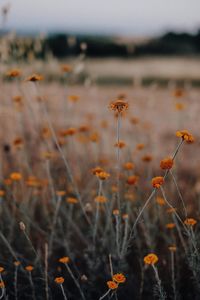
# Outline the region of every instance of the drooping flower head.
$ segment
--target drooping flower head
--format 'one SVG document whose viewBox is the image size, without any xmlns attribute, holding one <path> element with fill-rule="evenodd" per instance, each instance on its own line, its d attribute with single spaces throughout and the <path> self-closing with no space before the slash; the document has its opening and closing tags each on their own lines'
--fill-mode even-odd
<svg viewBox="0 0 200 300">
<path fill-rule="evenodd" d="M 183 140 L 190 144 L 191 142 L 192 144 L 195 140 L 192 134 L 190 133 L 188 132 L 190 131 L 184 130 L 180 130 L 182 131 L 177 131 L 176 134 L 177 137 L 181 137 L 182 139 Z"/>
</svg>

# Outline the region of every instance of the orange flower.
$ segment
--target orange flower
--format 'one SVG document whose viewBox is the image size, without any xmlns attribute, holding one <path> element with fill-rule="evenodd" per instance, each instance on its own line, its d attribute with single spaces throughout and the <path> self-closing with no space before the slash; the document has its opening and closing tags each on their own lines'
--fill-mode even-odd
<svg viewBox="0 0 200 300">
<path fill-rule="evenodd" d="M 14 261 L 14 265 L 17 267 L 21 264 L 20 261 Z"/>
<path fill-rule="evenodd" d="M 67 199 L 66 197 L 66 202 L 71 204 L 75 204 L 79 202 L 78 201 L 76 198 L 72 197 L 68 197 Z"/>
<path fill-rule="evenodd" d="M 0 267 L 0 272 L 1 274 L 4 270 L 4 268 L 2 267 Z"/>
<path fill-rule="evenodd" d="M 100 137 L 98 133 L 99 132 L 93 132 L 90 136 L 90 141 L 96 143 L 99 141 Z"/>
<path fill-rule="evenodd" d="M 161 186 L 164 182 L 164 178 L 162 176 L 158 176 L 153 178 L 152 179 L 152 184 L 154 188 L 160 188 Z"/>
<path fill-rule="evenodd" d="M 183 96 L 184 95 L 184 91 L 180 89 L 176 89 L 173 93 L 174 97 L 179 98 Z"/>
<path fill-rule="evenodd" d="M 145 146 L 144 144 L 140 143 L 138 145 L 137 143 L 136 149 L 139 150 L 143 150 Z"/>
<path fill-rule="evenodd" d="M 184 222 L 184 224 L 190 226 L 194 226 L 197 222 L 194 218 L 187 218 Z"/>
<path fill-rule="evenodd" d="M 132 117 L 130 120 L 131 123 L 135 125 L 139 123 L 139 118 L 135 117 Z"/>
<path fill-rule="evenodd" d="M 61 191 L 56 191 L 56 195 L 59 196 L 64 196 L 66 193 L 66 191 L 60 190 Z"/>
<path fill-rule="evenodd" d="M 71 72 L 72 71 L 72 67 L 70 65 L 66 64 L 61 66 L 61 70 L 66 73 Z"/>
<path fill-rule="evenodd" d="M 14 172 L 10 174 L 10 179 L 14 181 L 18 181 L 22 179 L 22 177 L 21 173 L 17 172 Z"/>
<path fill-rule="evenodd" d="M 102 171 L 96 174 L 96 176 L 101 180 L 106 180 L 109 176 L 110 178 L 110 174 L 104 171 Z"/>
<path fill-rule="evenodd" d="M 176 250 L 176 246 L 172 245 L 173 246 L 169 246 L 168 248 L 171 252 L 175 252 Z"/>
<path fill-rule="evenodd" d="M 124 164 L 124 169 L 127 170 L 132 170 L 134 168 L 134 164 L 132 162 L 128 162 Z"/>
<path fill-rule="evenodd" d="M 88 132 L 90 129 L 91 128 L 87 125 L 82 125 L 79 127 L 79 131 L 83 133 L 86 132 Z"/>
<path fill-rule="evenodd" d="M 34 269 L 33 266 L 29 265 L 25 267 L 25 271 L 26 270 L 30 272 Z"/>
<path fill-rule="evenodd" d="M 158 256 L 156 255 L 157 254 L 152 253 L 148 254 L 148 255 L 144 257 L 144 263 L 150 265 L 155 265 L 153 264 L 157 263 L 158 259 Z"/>
<path fill-rule="evenodd" d="M 5 288 L 5 285 L 3 281 L 0 282 L 0 287 L 1 289 Z"/>
<path fill-rule="evenodd" d="M 179 111 L 184 110 L 185 106 L 183 103 L 177 102 L 175 105 L 176 110 Z"/>
<path fill-rule="evenodd" d="M 103 196 L 99 196 L 95 197 L 95 202 L 98 203 L 106 203 L 107 202 L 107 198 Z"/>
<path fill-rule="evenodd" d="M 44 79 L 42 75 L 37 74 L 33 74 L 31 75 L 25 79 L 27 80 L 25 81 L 35 82 L 40 81 Z"/>
<path fill-rule="evenodd" d="M 15 78 L 20 76 L 21 74 L 21 70 L 17 69 L 13 69 L 9 71 L 8 71 L 6 75 L 11 78 Z"/>
<path fill-rule="evenodd" d="M 128 109 L 128 103 L 123 100 L 119 99 L 110 103 L 109 108 L 116 112 L 121 113 Z"/>
<path fill-rule="evenodd" d="M 174 163 L 172 158 L 163 158 L 165 159 L 161 160 L 160 165 L 161 169 L 166 170 L 168 170 L 172 168 L 173 164 Z"/>
<path fill-rule="evenodd" d="M 172 229 L 175 228 L 176 224 L 175 226 L 175 223 L 169 223 L 164 226 L 168 229 Z"/>
<path fill-rule="evenodd" d="M 22 96 L 18 95 L 14 96 L 13 95 L 12 99 L 15 103 L 20 104 L 22 101 Z"/>
<path fill-rule="evenodd" d="M 12 180 L 9 178 L 5 179 L 4 180 L 4 184 L 8 186 L 12 184 Z"/>
<path fill-rule="evenodd" d="M 5 191 L 4 190 L 0 190 L 0 197 L 6 196 L 5 195 Z"/>
<path fill-rule="evenodd" d="M 177 209 L 173 207 L 168 209 L 165 211 L 168 213 L 174 213 L 176 210 Z"/>
<path fill-rule="evenodd" d="M 183 131 L 177 131 L 176 134 L 177 137 L 181 137 L 182 139 L 183 140 L 187 142 L 188 143 L 193 143 L 195 141 L 193 135 L 186 130 L 181 130 Z"/>
<path fill-rule="evenodd" d="M 128 192 L 124 194 L 124 198 L 127 200 L 132 201 L 136 200 L 134 199 L 136 198 L 134 193 L 133 193 Z"/>
<path fill-rule="evenodd" d="M 77 129 L 72 127 L 71 127 L 66 130 L 65 131 L 65 135 L 67 136 L 68 135 L 72 136 L 73 135 L 77 132 Z"/>
<path fill-rule="evenodd" d="M 139 178 L 138 176 L 134 175 L 130 176 L 129 176 L 126 182 L 128 183 L 126 184 L 133 185 L 134 185 L 138 182 Z"/>
<path fill-rule="evenodd" d="M 126 143 L 122 141 L 119 141 L 117 144 L 116 142 L 114 146 L 120 148 L 121 149 L 125 147 L 126 145 Z"/>
<path fill-rule="evenodd" d="M 119 215 L 119 211 L 120 210 L 117 209 L 113 210 L 113 214 L 114 216 L 118 216 Z"/>
<path fill-rule="evenodd" d="M 161 207 L 162 206 L 166 204 L 164 199 L 161 197 L 157 197 L 156 199 L 157 205 L 158 203 Z"/>
<path fill-rule="evenodd" d="M 68 100 L 75 103 L 76 102 L 80 99 L 80 97 L 76 95 L 69 95 L 68 98 Z"/>
<path fill-rule="evenodd" d="M 64 264 L 68 264 L 70 260 L 69 257 L 65 256 L 67 257 L 63 257 L 59 259 L 59 262 Z"/>
<path fill-rule="evenodd" d="M 152 156 L 147 154 L 146 156 L 145 154 L 142 158 L 142 159 L 144 162 L 148 162 L 152 161 L 153 157 Z"/>
<path fill-rule="evenodd" d="M 53 280 L 58 284 L 63 284 L 64 282 L 64 278 L 62 277 L 57 277 Z"/>
<path fill-rule="evenodd" d="M 121 273 L 116 273 L 118 274 L 114 274 L 112 278 L 113 280 L 114 281 L 118 283 L 124 283 L 126 281 L 126 277 Z"/>
<path fill-rule="evenodd" d="M 18 149 L 20 149 L 23 145 L 23 139 L 19 137 L 17 138 L 13 141 L 13 145 Z"/>
<path fill-rule="evenodd" d="M 118 288 L 118 284 L 116 282 L 112 281 L 107 281 L 107 285 L 109 289 L 113 290 Z"/>
</svg>

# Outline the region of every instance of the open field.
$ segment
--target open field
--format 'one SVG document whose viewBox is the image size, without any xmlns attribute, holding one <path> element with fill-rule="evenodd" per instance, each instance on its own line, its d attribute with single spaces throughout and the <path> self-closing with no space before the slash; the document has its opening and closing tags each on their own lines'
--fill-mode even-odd
<svg viewBox="0 0 200 300">
<path fill-rule="evenodd" d="M 177 88 L 174 80 L 182 78 L 200 80 L 200 61 L 196 59 L 159 59 L 130 61 L 110 60 L 99 61 L 79 60 L 70 62 L 73 67 L 73 74 L 63 74 L 60 70 L 60 63 L 52 59 L 47 65 L 37 61 L 25 67 L 21 65 L 22 74 L 14 76 L 10 73 L 9 80 L 1 80 L 0 123 L 0 263 L 0 298 L 9 299 L 46 299 L 93 300 L 106 299 L 125 300 L 142 299 L 146 300 L 155 299 L 199 299 L 200 291 L 200 254 L 199 250 L 200 192 L 200 183 L 199 130 L 200 124 L 199 89 L 187 84 L 182 88 Z M 137 84 L 128 86 L 98 85 L 92 80 L 85 80 L 84 84 L 76 86 L 76 76 L 80 75 L 78 69 L 87 73 L 88 78 L 122 76 L 137 79 Z M 154 84 L 145 87 L 140 84 L 140 79 L 146 76 L 170 78 L 171 83 L 164 87 Z M 56 77 L 62 78 L 62 84 L 56 80 L 49 82 L 36 76 L 23 80 L 34 71 L 44 75 L 44 79 L 54 72 Z M 5 64 L 2 68 L 2 79 L 8 70 Z M 160 161 L 167 158 L 161 165 Z"/>
</svg>

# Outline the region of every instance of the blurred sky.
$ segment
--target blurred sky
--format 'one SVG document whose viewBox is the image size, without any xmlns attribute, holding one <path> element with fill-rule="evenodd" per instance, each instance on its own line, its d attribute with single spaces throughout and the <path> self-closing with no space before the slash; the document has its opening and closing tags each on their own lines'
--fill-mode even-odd
<svg viewBox="0 0 200 300">
<path fill-rule="evenodd" d="M 10 2 L 11 6 L 10 12 L 7 24 L 7 28 L 27 31 L 32 30 L 41 32 L 62 30 L 70 32 L 91 33 L 137 35 L 135 36 L 146 35 L 150 35 L 159 34 L 168 30 L 175 30 L 179 31 L 183 30 L 190 31 L 194 31 L 200 28 L 200 0 L 118 0 L 40 0 L 9 0 L 11 1 L 0 0 L 0 5 Z"/>
</svg>

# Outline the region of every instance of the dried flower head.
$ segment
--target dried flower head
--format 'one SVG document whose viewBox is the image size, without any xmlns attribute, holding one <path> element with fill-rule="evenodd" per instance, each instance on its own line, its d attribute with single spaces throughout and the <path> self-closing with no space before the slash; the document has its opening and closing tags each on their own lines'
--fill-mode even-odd
<svg viewBox="0 0 200 300">
<path fill-rule="evenodd" d="M 109 108 L 114 111 L 118 113 L 121 113 L 127 110 L 128 108 L 128 103 L 125 101 L 121 99 L 117 99 L 119 100 L 116 100 L 110 103 Z"/>
<path fill-rule="evenodd" d="M 187 218 L 184 222 L 185 225 L 190 226 L 194 226 L 197 222 L 194 218 Z"/>
<path fill-rule="evenodd" d="M 190 133 L 186 130 L 180 130 L 182 131 L 177 131 L 176 134 L 177 137 L 181 137 L 182 139 L 183 140 L 190 144 L 191 142 L 192 144 L 195 140 L 192 134 Z"/>
<path fill-rule="evenodd" d="M 53 280 L 58 284 L 63 284 L 64 282 L 64 278 L 62 277 L 57 277 Z"/>
<path fill-rule="evenodd" d="M 13 144 L 13 146 L 17 148 L 17 149 L 21 149 L 23 145 L 23 143 L 24 143 L 22 138 L 18 137 L 19 138 L 14 139 Z"/>
<path fill-rule="evenodd" d="M 172 229 L 175 228 L 176 224 L 175 226 L 175 223 L 168 223 L 164 226 L 168 229 Z"/>
<path fill-rule="evenodd" d="M 5 288 L 5 285 L 4 281 L 0 281 L 0 288 L 3 289 Z"/>
<path fill-rule="evenodd" d="M 64 264 L 68 264 L 70 260 L 69 257 L 65 256 L 67 257 L 63 257 L 59 259 L 59 262 Z"/>
<path fill-rule="evenodd" d="M 57 192 L 56 190 L 56 195 L 59 196 L 64 196 L 66 193 L 66 191 L 62 190 L 58 190 Z"/>
<path fill-rule="evenodd" d="M 182 103 L 178 102 L 175 104 L 175 108 L 177 111 L 181 111 L 185 109 L 185 105 Z"/>
<path fill-rule="evenodd" d="M 161 160 L 160 164 L 160 168 L 164 170 L 168 170 L 172 168 L 173 167 L 173 163 L 174 163 L 172 158 L 163 158 L 165 159 Z"/>
<path fill-rule="evenodd" d="M 158 176 L 153 178 L 152 179 L 152 186 L 155 188 L 160 188 L 161 186 L 161 184 L 162 186 L 164 182 L 164 178 L 162 176 Z"/>
<path fill-rule="evenodd" d="M 176 248 L 177 249 L 175 245 L 171 245 L 173 246 L 169 246 L 168 248 L 170 252 L 176 252 Z"/>
<path fill-rule="evenodd" d="M 114 209 L 113 212 L 114 217 L 115 216 L 119 216 L 119 210 L 118 209 Z"/>
<path fill-rule="evenodd" d="M 136 149 L 140 151 L 144 149 L 145 145 L 143 143 L 139 143 L 138 145 L 137 143 Z"/>
<path fill-rule="evenodd" d="M 6 192 L 5 194 L 5 190 L 0 190 L 0 197 L 1 197 L 5 196 Z"/>
<path fill-rule="evenodd" d="M 10 179 L 14 181 L 18 181 L 22 179 L 22 177 L 21 173 L 17 172 L 14 172 L 10 174 Z"/>
<path fill-rule="evenodd" d="M 17 69 L 12 69 L 8 71 L 6 75 L 8 76 L 6 77 L 14 78 L 19 77 L 21 74 L 21 70 Z"/>
<path fill-rule="evenodd" d="M 138 184 L 137 183 L 139 179 L 139 177 L 135 175 L 131 175 L 133 176 L 129 176 L 126 181 L 127 184 L 132 185 Z"/>
<path fill-rule="evenodd" d="M 74 204 L 78 203 L 78 202 L 77 198 L 71 197 L 67 197 L 66 200 L 66 202 L 70 204 Z"/>
<path fill-rule="evenodd" d="M 68 98 L 68 100 L 74 103 L 78 102 L 80 98 L 80 96 L 74 95 L 69 95 Z"/>
<path fill-rule="evenodd" d="M 158 196 L 156 199 L 157 204 L 161 205 L 159 206 L 164 206 L 166 203 L 164 199 L 164 198 Z"/>
<path fill-rule="evenodd" d="M 66 73 L 68 73 L 72 71 L 72 67 L 70 65 L 66 64 L 61 66 L 61 70 Z"/>
<path fill-rule="evenodd" d="M 134 168 L 134 164 L 131 162 L 126 162 L 123 166 L 125 170 L 132 170 Z"/>
<path fill-rule="evenodd" d="M 156 254 L 152 253 L 148 254 L 148 255 L 144 257 L 144 263 L 148 265 L 155 265 L 153 264 L 157 263 L 158 259 L 158 256 Z"/>
<path fill-rule="evenodd" d="M 153 158 L 152 155 L 147 155 L 149 154 L 145 155 L 142 157 L 142 161 L 147 162 L 151 162 Z"/>
<path fill-rule="evenodd" d="M 33 74 L 26 78 L 26 81 L 33 82 L 35 82 L 40 81 L 44 79 L 42 75 L 37 74 Z"/>
<path fill-rule="evenodd" d="M 116 145 L 113 146 L 117 147 L 121 149 L 125 147 L 126 145 L 126 143 L 122 141 L 120 141 L 114 144 Z"/>
<path fill-rule="evenodd" d="M 113 280 L 114 281 L 118 283 L 124 283 L 126 281 L 126 277 L 121 273 L 118 273 L 114 274 L 112 278 Z"/>
<path fill-rule="evenodd" d="M 112 281 L 107 281 L 107 285 L 109 289 L 114 290 L 118 288 L 118 284 L 116 282 Z"/>
<path fill-rule="evenodd" d="M 178 89 L 178 88 L 174 90 L 173 95 L 173 96 L 177 98 L 181 98 L 184 94 L 184 91 L 182 89 Z"/>
<path fill-rule="evenodd" d="M 106 203 L 107 202 L 107 198 L 103 196 L 96 196 L 98 197 L 94 197 L 96 198 L 94 199 L 96 203 Z"/>
<path fill-rule="evenodd" d="M 110 174 L 104 171 L 100 172 L 95 175 L 101 180 L 105 180 L 109 178 L 110 176 Z"/>
<path fill-rule="evenodd" d="M 34 268 L 32 265 L 29 265 L 25 267 L 25 270 L 29 272 L 32 272 Z"/>
</svg>

